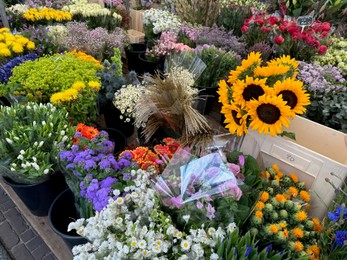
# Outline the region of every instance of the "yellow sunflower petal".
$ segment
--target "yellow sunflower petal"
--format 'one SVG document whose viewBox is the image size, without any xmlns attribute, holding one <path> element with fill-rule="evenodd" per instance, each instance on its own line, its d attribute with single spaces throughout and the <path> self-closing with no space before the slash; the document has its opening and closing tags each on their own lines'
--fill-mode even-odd
<svg viewBox="0 0 347 260">
<path fill-rule="evenodd" d="M 229 129 L 230 133 L 235 134 L 235 133 L 239 136 L 241 136 L 248 133 L 247 124 L 247 113 L 244 112 L 244 107 L 238 105 L 234 103 L 230 104 L 223 104 L 221 111 L 222 115 L 223 113 L 225 117 L 226 128 Z"/>
</svg>

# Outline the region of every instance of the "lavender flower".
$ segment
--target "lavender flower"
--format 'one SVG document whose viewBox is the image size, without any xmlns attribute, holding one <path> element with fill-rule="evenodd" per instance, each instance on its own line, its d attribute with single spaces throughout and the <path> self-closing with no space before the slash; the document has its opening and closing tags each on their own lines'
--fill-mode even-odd
<svg viewBox="0 0 347 260">
<path fill-rule="evenodd" d="M 12 75 L 12 71 L 14 67 L 18 66 L 23 63 L 30 60 L 34 60 L 38 58 L 39 57 L 37 54 L 33 53 L 30 53 L 23 56 L 18 56 L 10 60 L 6 63 L 0 66 L 0 82 L 3 83 L 7 83 L 9 79 Z"/>
</svg>

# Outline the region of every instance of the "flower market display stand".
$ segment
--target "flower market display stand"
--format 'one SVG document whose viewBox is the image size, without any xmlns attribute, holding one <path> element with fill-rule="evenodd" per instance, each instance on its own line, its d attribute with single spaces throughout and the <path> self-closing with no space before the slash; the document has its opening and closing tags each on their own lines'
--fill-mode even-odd
<svg viewBox="0 0 347 260">
<path fill-rule="evenodd" d="M 33 228 L 47 245 L 50 249 L 57 259 L 69 260 L 73 258 L 70 248 L 64 243 L 63 239 L 54 233 L 50 227 L 48 223 L 47 217 L 41 217 L 33 215 L 18 196 L 13 190 L 13 189 L 3 182 L 0 182 L 1 187 L 8 195 L 13 201 L 16 205 L 21 213 L 30 224 Z"/>
<path fill-rule="evenodd" d="M 294 173 L 298 176 L 300 180 L 305 182 L 307 188 L 310 189 L 312 199 L 310 213 L 315 216 L 323 218 L 327 210 L 327 207 L 335 196 L 335 189 L 333 185 L 337 188 L 341 186 L 344 180 L 347 176 L 347 135 L 341 132 L 332 129 L 309 120 L 298 116 L 291 122 L 290 128 L 286 131 L 295 133 L 296 140 L 275 136 L 275 137 L 260 135 L 257 132 L 251 131 L 250 136 L 256 138 L 260 147 L 260 151 L 257 157 L 261 159 L 265 167 L 269 167 L 273 164 L 277 164 L 284 173 Z M 247 146 L 247 135 L 246 137 L 243 146 Z"/>
<path fill-rule="evenodd" d="M 130 44 L 137 43 L 143 43 L 145 40 L 145 35 L 144 33 L 133 29 L 128 29 L 130 30 L 127 30 L 128 35 L 130 43 Z"/>
</svg>

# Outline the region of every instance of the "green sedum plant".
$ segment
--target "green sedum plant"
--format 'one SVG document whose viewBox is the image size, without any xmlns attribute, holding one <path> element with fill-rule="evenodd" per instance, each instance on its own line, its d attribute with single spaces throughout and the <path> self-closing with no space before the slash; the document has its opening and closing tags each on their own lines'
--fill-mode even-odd
<svg viewBox="0 0 347 260">
<path fill-rule="evenodd" d="M 25 104 L 15 104 L 11 107 L 1 106 L 0 111 L 0 175 L 4 175 L 19 183 L 29 184 L 42 182 L 48 179 L 58 168 L 57 159 L 58 157 L 57 144 L 61 142 L 71 143 L 71 137 L 74 130 L 69 124 L 68 119 L 68 113 L 64 108 L 58 109 L 51 104 L 38 104 L 31 102 Z"/>
<path fill-rule="evenodd" d="M 66 53 L 64 54 L 57 54 L 40 58 L 34 61 L 29 61 L 18 66 L 13 69 L 12 74 L 6 87 L 6 95 L 12 95 L 18 99 L 23 99 L 30 101 L 41 102 L 45 103 L 48 102 L 52 94 L 69 89 L 76 81 L 87 83 L 91 81 L 100 81 L 95 73 L 101 69 L 101 65 L 96 64 L 92 61 L 80 58 L 75 54 Z"/>
</svg>

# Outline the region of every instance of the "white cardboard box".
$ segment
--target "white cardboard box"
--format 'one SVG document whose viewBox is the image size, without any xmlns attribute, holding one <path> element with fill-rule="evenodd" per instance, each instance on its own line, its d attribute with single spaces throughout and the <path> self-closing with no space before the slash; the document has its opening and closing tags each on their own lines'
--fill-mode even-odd
<svg viewBox="0 0 347 260">
<path fill-rule="evenodd" d="M 250 149 L 246 147 L 252 137 L 256 139 L 259 145 L 259 151 L 252 155 L 262 162 L 264 167 L 268 167 L 276 163 L 285 174 L 294 173 L 298 176 L 300 180 L 305 182 L 306 186 L 311 192 L 311 205 L 310 214 L 319 218 L 323 218 L 327 211 L 327 207 L 335 196 L 335 189 L 326 180 L 327 177 L 336 187 L 340 187 L 347 176 L 347 135 L 343 133 L 324 126 L 302 117 L 297 116 L 292 122 L 289 129 L 286 131 L 295 133 L 296 137 L 296 141 L 286 138 L 276 136 L 274 137 L 261 135 L 254 131 L 251 131 L 249 136 L 246 137 L 241 150 Z M 330 174 L 333 173 L 339 177 Z"/>
</svg>

